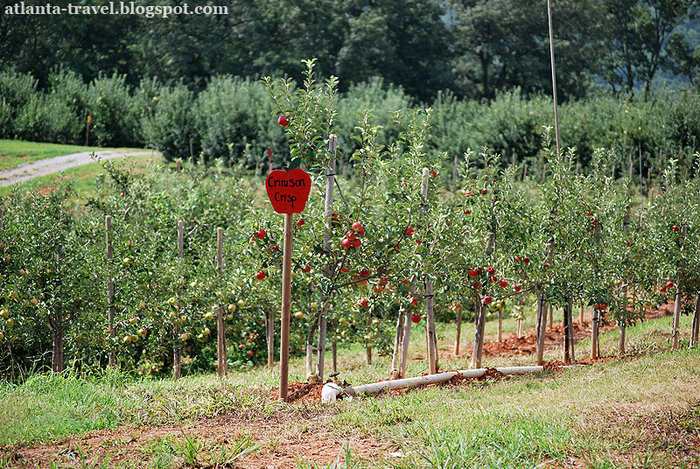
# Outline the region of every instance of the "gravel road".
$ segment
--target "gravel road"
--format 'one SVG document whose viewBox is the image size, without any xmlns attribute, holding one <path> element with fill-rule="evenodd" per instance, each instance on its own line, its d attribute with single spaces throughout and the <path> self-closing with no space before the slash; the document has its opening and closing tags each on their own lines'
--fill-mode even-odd
<svg viewBox="0 0 700 469">
<path fill-rule="evenodd" d="M 23 182 L 36 177 L 56 173 L 66 169 L 96 162 L 91 156 L 92 152 L 80 152 L 41 160 L 30 163 L 25 163 L 8 170 L 0 171 L 0 187 L 7 186 L 17 183 Z M 132 152 L 108 151 L 99 151 L 94 153 L 100 158 L 106 160 L 153 153 L 150 151 L 136 151 Z"/>
</svg>

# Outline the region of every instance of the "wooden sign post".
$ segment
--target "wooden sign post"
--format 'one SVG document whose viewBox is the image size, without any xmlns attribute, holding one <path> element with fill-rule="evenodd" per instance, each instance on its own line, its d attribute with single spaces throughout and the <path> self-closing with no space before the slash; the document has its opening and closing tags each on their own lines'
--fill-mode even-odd
<svg viewBox="0 0 700 469">
<path fill-rule="evenodd" d="M 302 212 L 306 205 L 311 187 L 311 180 L 308 174 L 299 168 L 295 168 L 290 171 L 275 170 L 270 173 L 266 180 L 266 191 L 275 211 L 284 215 L 283 262 L 282 271 L 282 301 L 280 351 L 280 376 L 279 399 L 287 402 L 289 357 L 289 337 L 291 306 L 292 245 L 293 233 L 293 214 Z"/>
</svg>

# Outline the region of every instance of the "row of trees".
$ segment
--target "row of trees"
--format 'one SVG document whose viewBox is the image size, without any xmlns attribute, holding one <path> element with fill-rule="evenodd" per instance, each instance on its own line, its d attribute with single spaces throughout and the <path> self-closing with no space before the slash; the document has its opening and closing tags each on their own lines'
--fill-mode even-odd
<svg viewBox="0 0 700 469">
<path fill-rule="evenodd" d="M 591 175 L 575 173 L 576 151 L 560 155 L 546 146 L 541 156 L 548 164 L 544 183 L 520 182 L 519 168 L 503 165 L 492 151 L 470 156 L 454 176 L 430 149 L 427 111 L 402 115 L 400 133 L 387 145 L 378 144 L 384 133 L 366 110 L 355 125 L 356 148 L 350 155 L 354 178 L 335 178 L 336 149 L 328 137 L 338 131 L 336 82 L 316 83 L 310 63 L 304 87 L 297 90 L 290 81 L 266 81 L 273 106 L 290 121 L 284 129 L 292 158 L 311 172 L 314 185 L 305 213 L 296 219 L 294 248 L 292 354 L 307 353 L 307 374 L 311 380 L 324 376 L 325 343 L 359 343 L 371 350 L 399 352 L 401 331 L 415 315 L 426 318 L 430 371 L 438 369 L 433 320 L 449 320 L 464 312 L 477 323 L 472 365 L 480 366 L 485 316 L 501 299 L 509 310 L 536 301 L 541 338 L 546 324 L 545 305 L 563 306 L 569 327 L 574 304 L 590 305 L 597 313 L 595 324 L 614 319 L 622 328 L 639 320 L 645 309 L 675 297 L 674 346 L 679 344 L 677 317 L 696 308 L 692 342 L 697 343 L 700 283 L 700 168 L 681 178 L 673 160 L 665 171 L 663 189 L 641 207 L 629 179 L 612 179 L 609 166 L 614 152 L 596 151 Z M 30 367 L 61 369 L 66 359 L 83 369 L 105 367 L 110 361 L 146 373 L 210 370 L 226 344 L 228 364 L 240 366 L 274 360 L 276 319 L 280 306 L 282 218 L 272 211 L 262 195 L 262 181 L 222 167 L 188 167 L 182 172 L 162 168 L 144 176 L 106 165 L 110 177 L 100 180 L 98 194 L 79 206 L 72 206 L 73 196 L 59 188 L 47 195 L 14 193 L 4 199 L 0 235 L 0 364 L 7 375 Z M 574 360 L 570 326 L 566 360 Z M 225 340 L 216 344 L 214 330 L 225 330 Z M 216 228 L 222 228 L 220 255 Z"/>
<path fill-rule="evenodd" d="M 320 73 L 346 77 L 343 88 L 379 77 L 387 83 L 403 87 L 410 96 L 426 101 L 434 99 L 439 90 L 450 90 L 460 97 L 493 99 L 499 91 L 519 87 L 528 93 L 549 90 L 546 6 L 545 1 L 499 0 L 392 0 L 388 1 L 348 0 L 340 4 L 331 0 L 293 0 L 279 4 L 261 0 L 247 1 L 222 0 L 214 3 L 228 8 L 227 15 L 174 15 L 168 18 L 150 18 L 131 15 L 12 15 L 13 0 L 0 1 L 0 66 L 34 74 L 43 88 L 49 85 L 49 71 L 60 65 L 78 73 L 87 82 L 104 73 L 123 73 L 133 86 L 145 78 L 157 78 L 170 85 L 182 81 L 192 90 L 202 90 L 211 76 L 222 74 L 252 78 L 267 75 L 302 78 L 301 57 L 318 57 Z M 695 82 L 700 64 L 697 35 L 698 3 L 694 0 L 561 0 L 552 2 L 561 97 L 565 100 L 582 97 L 602 83 L 614 90 L 633 93 L 641 83 L 648 97 L 660 72 L 670 73 L 685 82 Z M 108 0 L 86 0 L 80 6 L 108 5 Z M 179 0 L 159 1 L 160 5 L 181 6 Z M 53 2 L 64 7 L 68 0 Z"/>
<path fill-rule="evenodd" d="M 215 77 L 196 95 L 184 85 L 166 86 L 152 80 L 143 80 L 138 87 L 131 87 L 123 75 L 101 76 L 86 85 L 75 73 L 62 70 L 50 75 L 50 89 L 41 92 L 34 76 L 5 71 L 0 73 L 0 137 L 73 144 L 85 144 L 87 116 L 91 117 L 89 144 L 103 146 L 149 146 L 161 151 L 169 161 L 177 158 L 212 161 L 222 157 L 228 166 L 241 165 L 251 168 L 268 165 L 268 149 L 276 166 L 286 164 L 290 157 L 287 138 L 269 117 L 273 110 L 263 83 L 225 76 Z M 691 89 L 671 96 L 658 96 L 648 101 L 619 99 L 609 96 L 600 96 L 583 101 L 571 101 L 560 106 L 561 135 L 564 146 L 576 147 L 581 171 L 589 171 L 595 148 L 604 147 L 616 150 L 616 175 L 628 174 L 631 165 L 637 175 L 641 156 L 643 178 L 657 180 L 670 155 L 677 155 L 682 173 L 692 171 L 694 149 L 700 141 L 700 91 Z M 543 125 L 552 122 L 551 100 L 544 97 L 525 98 L 520 90 L 501 94 L 489 103 L 459 99 L 452 93 L 440 93 L 432 103 L 431 132 L 426 143 L 431 150 L 444 153 L 445 165 L 462 165 L 467 150 L 489 147 L 509 162 L 520 164 L 527 175 L 541 177 L 544 168 L 541 156 Z M 347 92 L 339 95 L 336 104 L 340 153 L 338 159 L 339 169 L 348 168 L 348 157 L 358 147 L 351 134 L 358 114 L 371 106 L 375 122 L 384 129 L 377 143 L 388 146 L 401 132 L 399 116 L 409 114 L 419 107 L 404 91 L 380 81 L 352 85 Z"/>
</svg>

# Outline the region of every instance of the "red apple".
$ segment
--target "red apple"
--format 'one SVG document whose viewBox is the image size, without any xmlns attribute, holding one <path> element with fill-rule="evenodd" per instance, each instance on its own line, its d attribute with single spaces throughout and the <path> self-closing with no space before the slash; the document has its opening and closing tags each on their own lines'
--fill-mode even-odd
<svg viewBox="0 0 700 469">
<path fill-rule="evenodd" d="M 490 273 L 488 274 L 493 275 L 495 272 L 495 268 L 493 267 L 487 267 L 486 269 L 487 273 Z"/>
<path fill-rule="evenodd" d="M 247 353 L 248 355 L 252 357 L 254 353 L 252 350 L 248 350 Z"/>
<path fill-rule="evenodd" d="M 528 264 L 529 264 L 530 260 L 529 257 L 526 257 L 522 259 L 523 263 Z"/>
<path fill-rule="evenodd" d="M 674 286 L 674 282 L 670 280 L 666 283 L 666 287 L 668 288 L 672 288 Z"/>
<path fill-rule="evenodd" d="M 468 275 L 473 278 L 478 277 L 479 275 L 478 271 L 475 269 L 470 269 Z"/>
<path fill-rule="evenodd" d="M 484 296 L 483 303 L 486 305 L 488 305 L 492 303 L 492 298 L 490 296 L 486 296 L 485 298 Z"/>
<path fill-rule="evenodd" d="M 506 288 L 508 286 L 508 282 L 507 281 L 502 279 L 502 280 L 499 281 L 499 285 L 503 288 Z"/>
<path fill-rule="evenodd" d="M 369 276 L 369 271 L 366 269 L 362 269 L 359 274 L 361 278 L 365 278 Z"/>
<path fill-rule="evenodd" d="M 408 227 L 405 232 L 405 235 L 410 236 L 412 236 L 416 230 L 414 228 L 410 227 Z"/>
<path fill-rule="evenodd" d="M 284 127 L 286 127 L 289 123 L 289 122 L 285 115 L 280 115 L 278 118 L 278 124 Z"/>
<path fill-rule="evenodd" d="M 676 225 L 673 225 L 672 228 L 675 231 L 679 231 L 680 228 Z"/>
<path fill-rule="evenodd" d="M 522 288 L 520 285 L 516 285 L 515 284 L 514 289 L 516 292 L 520 292 Z"/>
<path fill-rule="evenodd" d="M 429 173 L 432 178 L 434 178 L 438 175 L 437 174 L 434 170 L 430 170 Z"/>
<path fill-rule="evenodd" d="M 470 215 L 472 212 L 472 211 L 468 209 L 464 211 L 465 216 L 466 215 Z"/>
<path fill-rule="evenodd" d="M 267 152 L 267 157 L 270 158 L 273 156 L 273 151 L 270 149 L 268 149 Z"/>
<path fill-rule="evenodd" d="M 266 276 L 266 275 L 265 271 L 261 270 L 256 274 L 256 278 L 259 280 L 263 280 Z"/>
<path fill-rule="evenodd" d="M 302 218 L 300 218 L 296 223 L 297 227 L 301 227 L 305 224 L 305 220 Z"/>
<path fill-rule="evenodd" d="M 471 197 L 473 196 L 473 192 L 470 190 L 466 190 L 465 193 L 466 197 Z"/>
<path fill-rule="evenodd" d="M 414 313 L 411 318 L 412 322 L 416 324 L 418 324 L 421 320 L 421 316 L 418 314 L 416 314 Z"/>
<path fill-rule="evenodd" d="M 665 292 L 667 291 L 667 287 L 665 286 L 661 286 L 659 289 L 660 292 Z"/>
<path fill-rule="evenodd" d="M 479 282 L 475 282 L 473 286 L 474 289 L 476 290 L 480 290 L 481 288 L 481 283 Z"/>
<path fill-rule="evenodd" d="M 302 270 L 307 273 L 311 271 L 311 267 L 308 265 L 306 265 Z"/>
<path fill-rule="evenodd" d="M 367 307 L 368 305 L 368 300 L 367 298 L 363 298 L 359 300 L 358 304 L 362 307 Z"/>
<path fill-rule="evenodd" d="M 487 189 L 483 189 L 482 191 L 482 195 L 487 195 L 488 191 Z"/>
<path fill-rule="evenodd" d="M 360 239 L 354 239 L 352 243 L 353 243 L 353 248 L 357 249 L 358 248 L 360 247 L 362 242 L 361 241 Z"/>
<path fill-rule="evenodd" d="M 358 221 L 357 221 L 352 224 L 351 229 L 356 232 L 363 232 L 363 228 L 361 223 Z"/>
<path fill-rule="evenodd" d="M 350 272 L 349 269 L 344 266 L 342 268 L 341 266 L 341 271 L 344 273 L 348 273 Z"/>
<path fill-rule="evenodd" d="M 256 234 L 257 238 L 262 239 L 264 239 L 267 235 L 266 231 L 263 229 L 261 229 L 256 232 Z"/>
<path fill-rule="evenodd" d="M 346 238 L 342 240 L 341 244 L 344 249 L 348 249 L 352 247 L 353 243 L 353 241 L 347 238 Z"/>
</svg>

